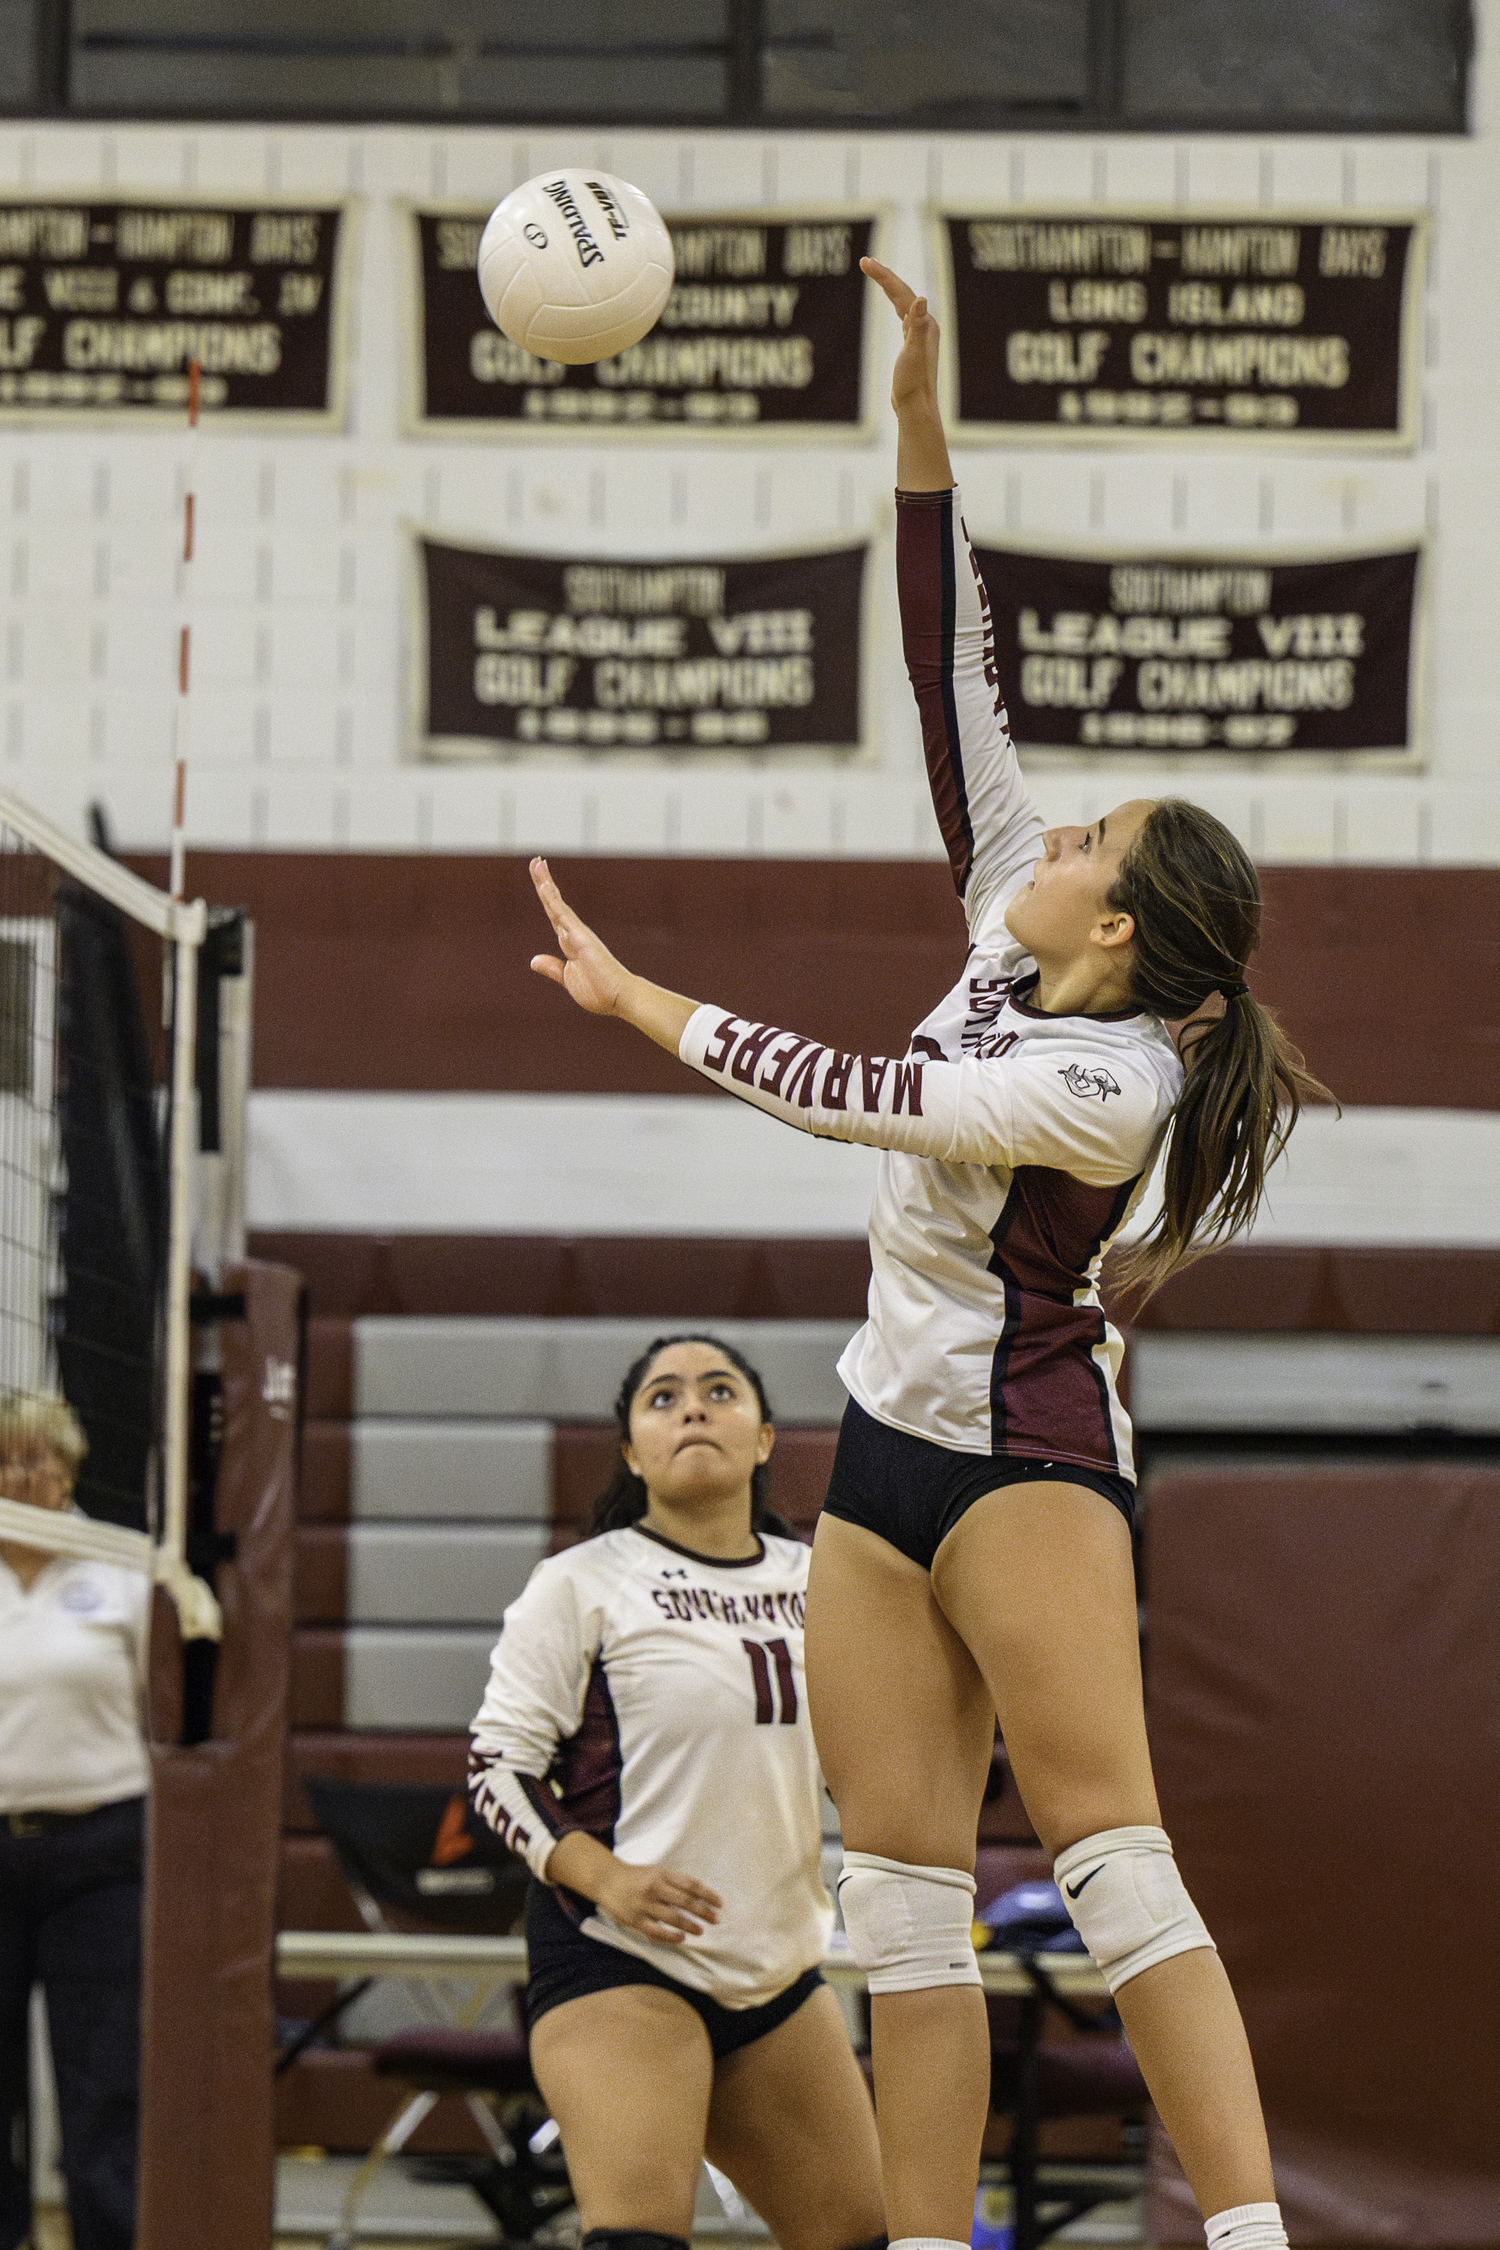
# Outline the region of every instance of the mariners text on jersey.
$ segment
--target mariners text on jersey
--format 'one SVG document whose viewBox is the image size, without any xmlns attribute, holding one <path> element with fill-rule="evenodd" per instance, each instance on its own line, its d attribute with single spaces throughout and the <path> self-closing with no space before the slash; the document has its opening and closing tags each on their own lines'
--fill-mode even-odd
<svg viewBox="0 0 1500 2250">
<path fill-rule="evenodd" d="M 731 2007 L 761 2005 L 822 1959 L 834 1916 L 821 1880 L 821 1780 L 807 1720 L 802 1648 L 808 1550 L 794 1540 L 764 1536 L 759 1557 L 725 1562 L 687 1553 L 638 1526 L 601 1535 L 541 1563 L 505 1618 L 485 1699 L 474 1725 L 470 1788 L 477 1810 L 543 1881 L 558 1837 L 581 1828 L 633 1865 L 664 1865 L 708 1884 L 724 1900 L 721 1919 L 677 1948 L 619 1928 L 592 1903 L 560 1888 L 558 1895 L 586 1933 L 630 1952 Z"/>
<path fill-rule="evenodd" d="M 1036 965 L 1007 929 L 1003 913 L 1043 852 L 1043 825 L 1019 772 L 997 681 L 988 603 L 953 491 L 898 497 L 898 578 L 906 659 L 918 703 L 933 799 L 968 922 L 971 947 L 962 979 L 913 1034 L 904 1059 L 848 1055 L 801 1034 L 701 1006 L 682 1034 L 680 1058 L 739 1097 L 812 1134 L 874 1145 L 883 1151 L 872 1217 L 869 1318 L 839 1362 L 846 1387 L 876 1419 L 959 1451 L 1061 1460 L 1134 1478 L 1129 1420 L 1117 1394 L 1122 1341 L 1099 1307 L 1098 1280 L 1104 1255 L 1138 1200 L 1183 1083 L 1173 1039 L 1154 1015 L 1052 1016 L 1030 1005 Z"/>
</svg>

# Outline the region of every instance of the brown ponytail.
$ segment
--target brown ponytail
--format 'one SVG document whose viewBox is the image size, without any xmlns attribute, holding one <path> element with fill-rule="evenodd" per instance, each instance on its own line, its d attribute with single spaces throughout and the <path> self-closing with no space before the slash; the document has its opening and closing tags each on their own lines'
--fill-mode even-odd
<svg viewBox="0 0 1500 2250">
<path fill-rule="evenodd" d="M 1216 990 L 1226 994 L 1224 1013 L 1204 1030 L 1188 1054 L 1186 1080 L 1168 1131 L 1162 1209 L 1141 1240 L 1111 1257 L 1111 1281 L 1144 1302 L 1171 1272 L 1221 1246 L 1249 1226 L 1261 1200 L 1267 1170 L 1280 1154 L 1306 1100 L 1334 1101 L 1268 1012 L 1244 987 L 1244 965 L 1260 939 L 1261 895 L 1254 866 L 1232 833 L 1210 813 L 1181 799 L 1156 803 L 1121 862 L 1108 902 L 1134 917 L 1131 999 L 1171 1023 L 1192 1015 Z"/>
</svg>

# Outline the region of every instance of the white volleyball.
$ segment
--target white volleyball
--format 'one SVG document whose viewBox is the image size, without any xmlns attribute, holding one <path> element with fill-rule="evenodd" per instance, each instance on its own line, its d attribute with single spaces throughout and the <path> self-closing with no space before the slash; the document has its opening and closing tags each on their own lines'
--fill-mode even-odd
<svg viewBox="0 0 1500 2250">
<path fill-rule="evenodd" d="M 493 320 L 512 341 L 541 358 L 569 364 L 590 364 L 612 356 L 639 340 L 659 318 L 674 280 L 674 261 L 669 233 L 648 197 L 629 183 L 602 171 L 570 167 L 537 175 L 506 197 L 493 212 L 482 235 L 477 262 L 479 286 Z"/>
</svg>

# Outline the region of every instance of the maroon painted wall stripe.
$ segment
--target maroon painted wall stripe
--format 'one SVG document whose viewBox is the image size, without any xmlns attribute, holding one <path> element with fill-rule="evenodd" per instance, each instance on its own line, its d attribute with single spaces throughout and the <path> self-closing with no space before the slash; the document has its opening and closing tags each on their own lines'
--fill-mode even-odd
<svg viewBox="0 0 1500 2250">
<path fill-rule="evenodd" d="M 862 1318 L 868 1281 L 868 1253 L 863 1239 L 715 1242 L 666 1237 L 576 1239 L 518 1236 L 386 1236 L 267 1233 L 251 1237 L 253 1254 L 293 1266 L 308 1280 L 321 1365 L 320 1398 L 333 1392 L 332 1369 L 343 1383 L 343 1406 L 309 1404 L 309 1414 L 347 1415 L 352 1320 L 362 1315 L 617 1316 L 648 1323 L 657 1318 Z M 1140 1328 L 1500 1335 L 1500 1248 L 1274 1246 L 1231 1246 L 1173 1279 L 1133 1322 Z M 311 1473 L 303 1515 L 333 1516 L 347 1506 L 347 1472 L 332 1454 Z M 573 1469 L 559 1467 L 560 1511 L 574 1513 Z M 333 1430 L 310 1420 L 307 1435 L 316 1447 L 339 1445 Z"/>
<path fill-rule="evenodd" d="M 189 857 L 189 890 L 251 910 L 257 923 L 256 1085 L 279 1088 L 702 1093 L 702 1081 L 624 1027 L 584 1016 L 526 966 L 545 935 L 523 859 L 487 855 L 197 852 Z M 967 940 L 945 863 L 587 858 L 553 862 L 565 892 L 630 966 L 675 988 L 864 1052 L 901 1053 L 908 1033 L 958 977 Z M 1500 869 L 1335 867 L 1264 869 L 1265 941 L 1251 968 L 1255 993 L 1277 1009 L 1315 1069 L 1348 1103 L 1495 1108 L 1500 1098 Z M 136 854 L 129 864 L 160 883 L 166 861 Z"/>
</svg>

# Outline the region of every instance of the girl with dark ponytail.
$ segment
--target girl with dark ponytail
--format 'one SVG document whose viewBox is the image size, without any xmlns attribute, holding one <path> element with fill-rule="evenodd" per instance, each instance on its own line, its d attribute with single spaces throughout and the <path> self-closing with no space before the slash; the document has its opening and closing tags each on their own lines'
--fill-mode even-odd
<svg viewBox="0 0 1500 2250">
<path fill-rule="evenodd" d="M 529 1865 L 527 2014 L 532 2067 L 560 2131 L 588 2250 L 688 2250 L 704 2155 L 726 2173 L 785 2250 L 884 2250 L 878 2147 L 870 2101 L 832 1993 L 819 1975 L 834 1915 L 822 1879 L 822 1782 L 808 1720 L 802 1633 L 809 1554 L 766 1505 L 766 1474 L 775 1437 L 764 1382 L 749 1360 L 721 1339 L 697 1331 L 656 1338 L 628 1369 L 615 1402 L 620 1462 L 594 1513 L 592 1536 L 543 1562 L 507 1613 L 473 1736 L 470 1789 L 476 1809 Z"/>
<path fill-rule="evenodd" d="M 710 1347 L 742 1376 L 755 1394 L 762 1424 L 771 1427 L 774 1417 L 761 1375 L 736 1348 L 715 1337 L 696 1331 L 656 1338 L 628 1368 L 612 1406 L 620 1442 L 610 1480 L 594 1504 L 589 1527 L 594 1536 L 640 1522 L 647 1514 L 651 1498 L 644 1480 L 630 1464 L 625 1450 L 630 1444 L 632 1410 L 647 1373 L 659 1355 L 670 1347 L 690 1342 Z M 769 1457 L 755 1462 L 749 1477 L 750 1530 L 788 1538 L 795 1536 L 790 1527 L 768 1504 Z"/>
<path fill-rule="evenodd" d="M 1153 804 L 1122 858 L 1107 901 L 1133 921 L 1129 991 L 1136 1004 L 1174 1027 L 1187 1072 L 1167 1136 L 1161 1209 L 1142 1237 L 1110 1258 L 1110 1279 L 1141 1302 L 1174 1270 L 1201 1257 L 1249 1227 L 1261 1200 L 1267 1170 L 1280 1154 L 1306 1100 L 1333 1101 L 1245 981 L 1245 968 L 1260 939 L 1261 897 L 1255 867 L 1231 831 L 1205 810 L 1177 798 Z"/>
<path fill-rule="evenodd" d="M 1129 1418 L 1118 1391 L 1122 1344 L 1099 1299 L 1104 1259 L 1138 1293 L 1246 1227 L 1302 1103 L 1322 1090 L 1245 984 L 1261 913 L 1254 868 L 1223 824 L 1180 800 L 1126 802 L 1086 826 L 1046 828 L 1029 796 L 1007 730 L 987 598 L 960 512 L 937 401 L 938 332 L 924 301 L 884 267 L 863 261 L 904 323 L 891 389 L 898 422 L 897 575 L 907 667 L 916 694 L 935 810 L 970 931 L 960 981 L 911 1036 L 903 1058 L 864 1056 L 667 991 L 629 973 L 568 907 L 541 860 L 531 870 L 559 949 L 531 964 L 586 1009 L 628 1021 L 723 1089 L 806 1132 L 879 1147 L 868 1320 L 839 1361 L 849 1394 L 808 1582 L 807 1665 L 814 1734 L 845 1839 L 840 1899 L 852 1957 L 867 1972 L 887 2223 L 895 2250 L 956 2250 L 968 2240 L 989 2083 L 987 2018 L 969 1933 L 978 1813 L 998 1714 L 1016 1780 L 1069 1912 L 1114 1993 L 1132 2048 L 1205 2220 L 1210 2250 L 1284 2250 L 1252 2061 L 1233 1994 L 1162 1829 L 1146 1739 L 1131 1538 L 1135 1485 Z M 1163 1207 L 1132 1247 L 1128 1225 L 1165 1146 Z"/>
</svg>

